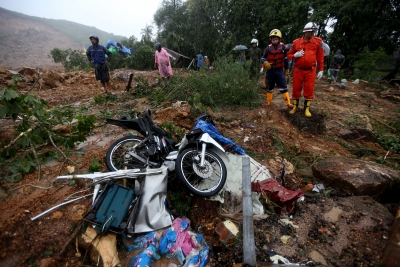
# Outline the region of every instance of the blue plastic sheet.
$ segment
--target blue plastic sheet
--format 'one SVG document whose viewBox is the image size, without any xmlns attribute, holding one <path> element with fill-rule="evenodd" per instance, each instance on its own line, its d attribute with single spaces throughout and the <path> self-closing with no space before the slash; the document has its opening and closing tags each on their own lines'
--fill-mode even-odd
<svg viewBox="0 0 400 267">
<path fill-rule="evenodd" d="M 225 137 L 221 134 L 218 131 L 213 124 L 207 122 L 203 120 L 198 119 L 193 129 L 195 129 L 199 128 L 210 135 L 213 138 L 219 143 L 223 146 L 226 151 L 232 151 L 232 150 L 242 155 L 246 155 L 246 153 L 243 148 L 237 145 L 231 140 Z"/>
<path fill-rule="evenodd" d="M 119 43 L 116 42 L 112 40 L 108 40 L 107 45 L 106 43 L 106 48 L 109 49 L 110 47 L 114 47 L 118 52 L 121 52 L 125 54 L 131 55 L 132 52 L 131 49 L 124 46 Z"/>
</svg>

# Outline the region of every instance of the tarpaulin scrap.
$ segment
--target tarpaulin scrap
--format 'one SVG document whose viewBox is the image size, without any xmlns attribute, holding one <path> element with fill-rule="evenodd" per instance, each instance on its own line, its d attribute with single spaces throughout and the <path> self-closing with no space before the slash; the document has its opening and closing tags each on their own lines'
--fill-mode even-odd
<svg viewBox="0 0 400 267">
<path fill-rule="evenodd" d="M 139 237 L 134 240 L 132 245 L 126 246 L 127 251 L 131 251 L 135 249 L 142 249 L 143 251 L 138 255 L 132 258 L 131 261 L 130 267 L 135 267 L 152 266 L 153 260 L 158 260 L 161 256 L 165 256 L 169 258 L 176 258 L 181 264 L 185 263 L 184 267 L 205 267 L 209 261 L 209 248 L 202 235 L 190 231 L 190 221 L 186 218 L 176 218 L 173 222 L 171 227 L 163 231 L 160 238 L 157 241 L 157 235 L 153 232 L 147 234 Z"/>
<path fill-rule="evenodd" d="M 195 129 L 199 128 L 203 131 L 207 133 L 219 143 L 223 146 L 226 151 L 228 151 L 232 150 L 240 154 L 241 155 L 246 155 L 246 153 L 243 148 L 237 145 L 231 140 L 225 137 L 220 133 L 219 132 L 214 125 L 203 120 L 199 119 L 198 119 L 195 126 L 192 128 Z"/>
<path fill-rule="evenodd" d="M 284 187 L 278 183 L 276 179 L 266 179 L 266 180 L 254 182 L 251 183 L 251 187 L 253 192 L 257 192 L 262 194 L 266 194 L 270 199 L 270 200 L 278 205 L 282 208 L 286 208 L 287 211 L 291 211 L 293 207 L 293 204 L 296 200 L 304 195 L 303 191 L 299 189 L 300 190 L 293 191 Z"/>
</svg>

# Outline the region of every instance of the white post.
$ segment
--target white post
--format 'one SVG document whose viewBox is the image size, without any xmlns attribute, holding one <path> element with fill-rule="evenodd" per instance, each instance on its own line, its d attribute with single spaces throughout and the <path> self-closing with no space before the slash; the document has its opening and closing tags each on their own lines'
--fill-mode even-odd
<svg viewBox="0 0 400 267">
<path fill-rule="evenodd" d="M 250 160 L 248 156 L 242 156 L 242 186 L 243 194 L 242 198 L 243 212 L 243 263 L 252 266 L 256 266 L 255 244 L 254 237 L 253 214 L 252 194 L 251 189 L 251 179 L 250 164 Z"/>
</svg>

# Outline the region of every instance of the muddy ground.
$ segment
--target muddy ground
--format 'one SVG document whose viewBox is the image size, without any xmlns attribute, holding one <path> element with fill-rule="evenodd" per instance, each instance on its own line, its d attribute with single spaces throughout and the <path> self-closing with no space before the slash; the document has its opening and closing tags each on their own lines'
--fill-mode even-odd
<svg viewBox="0 0 400 267">
<path fill-rule="evenodd" d="M 277 157 L 283 157 L 296 167 L 285 176 L 285 184 L 290 190 L 304 189 L 309 184 L 315 185 L 320 182 L 313 177 L 311 170 L 312 164 L 324 158 L 339 155 L 371 161 L 375 161 L 380 157 L 387 166 L 399 169 L 399 155 L 382 147 L 372 133 L 384 128 L 388 131 L 388 123 L 399 120 L 399 88 L 388 84 L 373 84 L 362 81 L 354 85 L 350 80 L 345 88 L 329 84 L 326 78 L 316 82 L 315 98 L 311 110 L 313 117 L 307 120 L 301 111 L 292 116 L 288 116 L 288 110 L 282 98 L 276 93 L 270 107 L 265 104 L 265 90 L 260 88 L 260 107 L 251 110 L 241 107 L 224 108 L 213 112 L 218 128 L 224 136 L 231 139 L 244 148 L 249 155 L 268 168 L 279 182 L 281 169 L 270 161 Z M 42 167 L 40 181 L 37 172 L 27 175 L 19 183 L 8 183 L 2 178 L 0 192 L 0 227 L 1 231 L 0 266 L 96 266 L 83 258 L 85 251 L 78 256 L 74 240 L 67 248 L 64 256 L 58 256 L 79 223 L 82 215 L 91 204 L 90 198 L 63 207 L 31 222 L 32 217 L 62 202 L 72 194 L 86 189 L 87 182 L 83 181 L 72 185 L 67 181 L 55 181 L 56 176 L 68 174 L 67 168 L 73 160 L 77 164 L 76 172 L 85 173 L 94 157 L 102 163 L 101 171 L 106 172 L 104 157 L 109 146 L 114 140 L 128 133 L 123 129 L 100 123 L 88 140 L 68 153 L 69 162 L 62 157 Z M 339 266 L 373 266 L 379 263 L 393 220 L 392 209 L 377 196 L 352 197 L 341 194 L 339 189 L 336 194 L 317 194 L 307 193 L 305 200 L 297 204 L 292 213 L 271 214 L 268 218 L 254 222 L 257 260 L 261 265 L 269 261 L 269 255 L 276 253 L 293 262 L 312 262 L 316 265 Z M 128 101 L 119 101 L 94 104 L 94 96 L 102 96 L 103 90 L 93 77 L 93 73 L 80 72 L 64 73 L 58 70 L 53 71 L 64 79 L 55 81 L 55 88 L 36 87 L 30 82 L 20 84 L 18 90 L 22 93 L 28 91 L 48 101 L 51 107 L 62 105 L 90 106 L 89 113 L 98 115 L 114 109 L 126 110 L 150 108 L 154 111 L 173 106 L 173 103 L 164 103 L 160 106 L 153 106 L 145 99 L 132 98 Z M 226 247 L 220 241 L 213 228 L 225 218 L 219 216 L 222 207 L 219 203 L 188 195 L 171 193 L 171 203 L 176 209 L 184 204 L 191 207 L 182 216 L 187 216 L 191 221 L 192 231 L 202 231 L 211 249 L 211 266 L 232 266 L 243 261 L 242 248 L 240 234 L 232 246 Z M 125 92 L 126 82 L 119 74 L 133 72 L 130 70 L 116 70 L 111 73 L 113 87 L 112 94 L 118 99 L 126 99 L 126 95 L 135 91 Z M 12 129 L 16 122 L 2 118 L 0 128 L 2 141 L 15 139 Z M 155 71 L 142 72 L 133 70 L 135 77 L 142 76 L 154 87 L 159 86 L 159 74 Z M 158 122 L 169 120 L 188 131 L 191 125 L 174 120 L 167 116 L 154 118 Z M 172 174 L 168 192 L 183 191 Z M 278 221 L 283 218 L 289 218 L 298 228 L 281 226 Z M 126 253 L 119 242 L 120 259 L 127 263 Z M 291 237 L 286 245 L 281 239 L 283 234 Z M 334 221 L 328 216 L 340 209 Z M 7 80 L 2 80 L 1 88 L 7 85 Z"/>
</svg>

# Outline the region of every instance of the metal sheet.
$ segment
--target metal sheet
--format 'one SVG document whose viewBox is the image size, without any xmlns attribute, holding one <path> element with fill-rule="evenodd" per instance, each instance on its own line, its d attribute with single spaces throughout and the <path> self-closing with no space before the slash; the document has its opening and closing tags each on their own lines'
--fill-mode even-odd
<svg viewBox="0 0 400 267">
<path fill-rule="evenodd" d="M 127 230 L 129 234 L 155 231 L 172 225 L 172 218 L 170 214 L 166 209 L 165 202 L 167 195 L 168 167 L 163 166 L 157 170 L 161 171 L 162 173 L 158 175 L 147 175 L 146 177 L 138 179 L 140 186 L 140 196 L 137 204 L 129 219 Z"/>
</svg>

